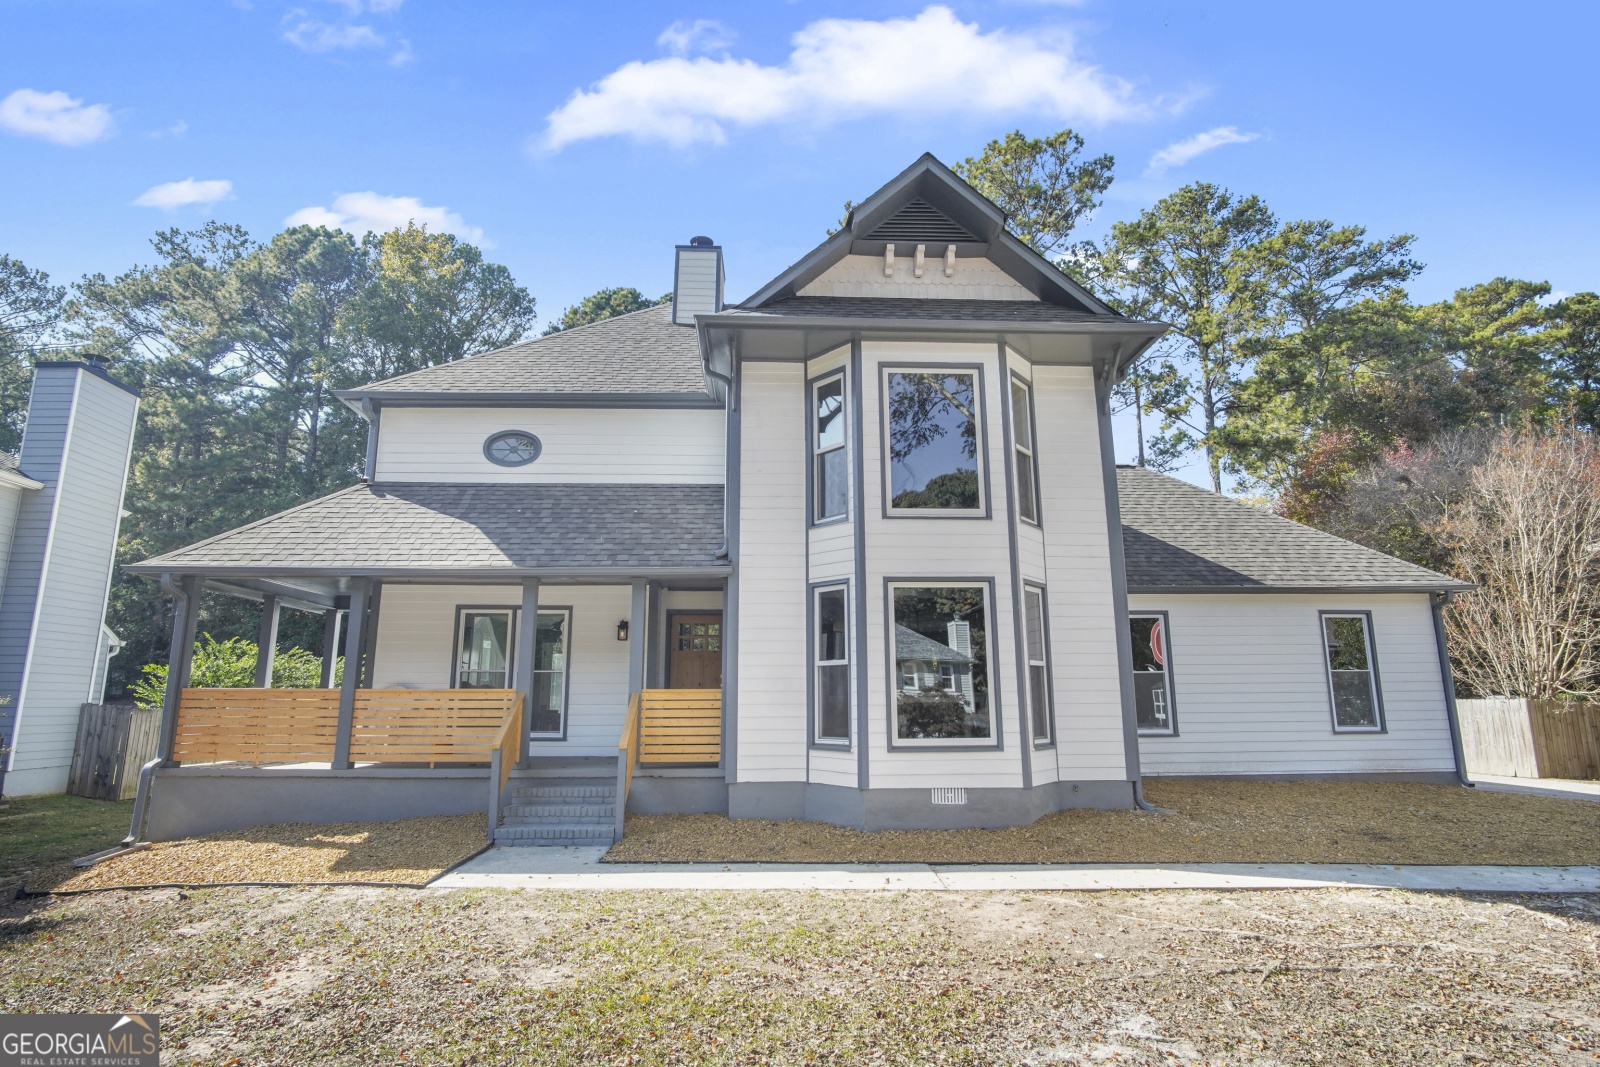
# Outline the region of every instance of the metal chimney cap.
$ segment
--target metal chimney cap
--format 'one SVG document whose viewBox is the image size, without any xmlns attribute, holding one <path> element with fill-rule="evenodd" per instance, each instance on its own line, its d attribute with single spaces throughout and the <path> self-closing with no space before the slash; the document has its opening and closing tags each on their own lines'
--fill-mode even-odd
<svg viewBox="0 0 1600 1067">
<path fill-rule="evenodd" d="M 695 236 L 690 239 L 689 245 L 692 247 L 703 248 L 715 247 L 715 243 L 712 238 L 705 236 Z"/>
</svg>

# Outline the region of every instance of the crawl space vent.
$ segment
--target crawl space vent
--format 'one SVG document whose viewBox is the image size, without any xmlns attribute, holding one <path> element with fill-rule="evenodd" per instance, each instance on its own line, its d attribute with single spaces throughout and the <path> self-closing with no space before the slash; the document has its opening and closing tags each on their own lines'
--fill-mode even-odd
<svg viewBox="0 0 1600 1067">
<path fill-rule="evenodd" d="M 965 787 L 936 787 L 931 790 L 931 797 L 933 805 L 965 805 L 968 801 Z"/>
</svg>

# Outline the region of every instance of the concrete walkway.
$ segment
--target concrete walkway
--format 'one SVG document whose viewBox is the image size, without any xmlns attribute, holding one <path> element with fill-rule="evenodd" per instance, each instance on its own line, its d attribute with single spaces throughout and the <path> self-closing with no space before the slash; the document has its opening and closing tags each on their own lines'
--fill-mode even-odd
<svg viewBox="0 0 1600 1067">
<path fill-rule="evenodd" d="M 637 890 L 989 890 L 1034 891 L 1071 890 L 1386 888 L 1432 891 L 1600 893 L 1600 867 L 1428 866 L 1401 867 L 1351 864 L 981 865 L 875 864 L 601 864 L 604 847 L 495 847 L 481 854 L 432 883 L 434 889 L 471 888 Z"/>
<path fill-rule="evenodd" d="M 1492 792 L 1516 793 L 1600 802 L 1600 781 L 1506 777 L 1473 774 L 1469 777 L 1479 789 Z"/>
</svg>

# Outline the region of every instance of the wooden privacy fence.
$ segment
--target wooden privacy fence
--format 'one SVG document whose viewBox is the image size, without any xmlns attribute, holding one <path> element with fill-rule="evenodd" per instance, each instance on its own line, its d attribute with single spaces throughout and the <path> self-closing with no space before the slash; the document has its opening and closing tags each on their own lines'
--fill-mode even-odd
<svg viewBox="0 0 1600 1067">
<path fill-rule="evenodd" d="M 719 762 L 722 709 L 721 689 L 647 689 L 640 693 L 639 763 L 715 764 Z"/>
<path fill-rule="evenodd" d="M 330 762 L 334 755 L 340 696 L 338 689 L 185 689 L 181 697 L 173 759 L 194 763 L 220 762 L 265 763 Z M 357 690 L 351 732 L 350 757 L 353 762 L 404 763 L 488 763 L 511 714 L 522 706 L 516 690 Z"/>
<path fill-rule="evenodd" d="M 1600 704 L 1576 701 L 1538 701 L 1522 699 L 1490 698 L 1457 700 L 1467 774 L 1539 778 L 1600 779 Z"/>
<path fill-rule="evenodd" d="M 85 703 L 81 706 L 77 737 L 67 790 L 72 795 L 105 800 L 127 800 L 136 794 L 140 769 L 145 763 L 155 758 L 159 740 L 160 708 L 138 708 L 134 706 Z"/>
</svg>

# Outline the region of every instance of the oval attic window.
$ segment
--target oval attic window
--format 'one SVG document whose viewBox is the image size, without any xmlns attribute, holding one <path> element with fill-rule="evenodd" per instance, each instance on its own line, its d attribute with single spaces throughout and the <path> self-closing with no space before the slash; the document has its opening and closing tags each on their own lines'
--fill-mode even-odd
<svg viewBox="0 0 1600 1067">
<path fill-rule="evenodd" d="M 498 465 L 511 467 L 522 466 L 535 461 L 542 452 L 541 441 L 533 434 L 522 431 L 502 431 L 487 438 L 483 447 L 484 455 L 489 461 Z"/>
</svg>

